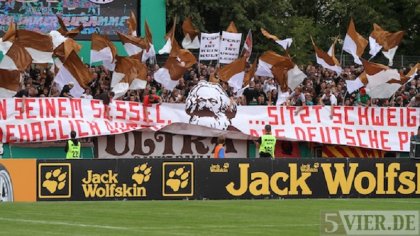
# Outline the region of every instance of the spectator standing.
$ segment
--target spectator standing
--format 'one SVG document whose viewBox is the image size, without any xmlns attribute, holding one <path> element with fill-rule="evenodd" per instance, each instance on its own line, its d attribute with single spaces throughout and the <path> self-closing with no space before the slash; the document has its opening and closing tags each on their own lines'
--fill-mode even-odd
<svg viewBox="0 0 420 236">
<path fill-rule="evenodd" d="M 214 150 L 214 158 L 225 158 L 225 146 L 224 148 L 225 142 L 225 138 L 223 136 L 219 136 L 221 137 L 218 137 L 217 141 L 217 145 Z"/>
<path fill-rule="evenodd" d="M 258 147 L 259 145 L 259 150 L 260 158 L 274 158 L 275 148 L 276 142 L 276 138 L 271 133 L 271 126 L 269 125 L 265 125 L 265 134 L 262 135 L 257 142 Z"/>
<path fill-rule="evenodd" d="M 71 134 L 71 139 L 67 141 L 65 148 L 66 155 L 66 159 L 80 159 L 81 155 L 81 144 L 76 138 L 76 131 L 71 131 L 70 136 Z"/>
</svg>

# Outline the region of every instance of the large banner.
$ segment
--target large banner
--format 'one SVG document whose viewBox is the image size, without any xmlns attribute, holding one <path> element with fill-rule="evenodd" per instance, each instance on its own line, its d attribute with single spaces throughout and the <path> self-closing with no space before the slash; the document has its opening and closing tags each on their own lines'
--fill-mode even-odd
<svg viewBox="0 0 420 236">
<path fill-rule="evenodd" d="M 212 34 L 205 33 L 201 33 L 200 50 L 199 59 L 200 61 L 207 60 L 218 60 L 219 58 L 220 37 L 220 33 L 210 33 Z"/>
<path fill-rule="evenodd" d="M 201 137 L 186 135 L 177 135 L 169 133 L 151 132 L 132 132 L 123 134 L 98 137 L 97 141 L 95 144 L 96 158 L 125 158 L 129 157 L 136 158 L 209 158 L 213 157 L 214 150 L 217 144 L 217 137 L 210 138 L 206 137 Z M 225 142 L 225 152 L 227 157 L 232 158 L 241 158 L 248 157 L 246 140 L 235 140 L 227 139 Z"/>
<path fill-rule="evenodd" d="M 220 49 L 219 62 L 223 64 L 227 64 L 232 62 L 238 58 L 241 44 L 241 40 L 242 34 L 240 33 L 232 33 L 224 31 L 223 30 L 220 45 Z"/>
<path fill-rule="evenodd" d="M 420 197 L 420 163 L 409 159 L 402 160 L 340 159 L 314 159 L 310 160 L 282 159 L 273 160 L 264 159 L 190 159 L 179 161 L 164 159 L 111 159 L 107 160 L 85 160 L 37 161 L 37 201 L 78 200 L 141 200 L 192 199 L 263 199 L 270 198 L 274 199 L 285 198 L 357 198 L 362 197 L 377 198 L 400 197 Z"/>
<path fill-rule="evenodd" d="M 305 106 L 299 114 L 295 115 L 297 107 L 277 106 L 231 106 L 227 100 L 222 95 L 206 97 L 193 89 L 185 104 L 166 104 L 146 106 L 140 103 L 115 100 L 110 104 L 110 119 L 106 118 L 104 106 L 100 100 L 57 98 L 27 98 L 23 100 L 18 98 L 6 98 L 0 99 L 0 139 L 3 143 L 24 142 L 43 142 L 69 139 L 70 131 L 75 130 L 80 138 L 126 133 L 135 130 L 168 132 L 167 133 L 208 137 L 216 137 L 223 135 L 231 139 L 255 139 L 262 135 L 265 124 L 270 124 L 274 135 L 280 139 L 297 140 L 330 144 L 338 144 L 390 151 L 409 151 L 409 141 L 411 136 L 415 134 L 420 123 L 420 108 L 375 107 L 317 106 Z M 203 86 L 198 88 L 201 92 L 212 88 Z"/>
<path fill-rule="evenodd" d="M 11 20 L 16 23 L 18 28 L 37 31 L 46 33 L 59 28 L 56 15 L 61 16 L 69 30 L 78 26 L 82 22 L 85 28 L 77 39 L 90 39 L 90 35 L 95 32 L 111 36 L 111 39 L 117 39 L 116 32 L 126 32 L 126 22 L 132 10 L 136 15 L 139 11 L 139 1 L 127 0 L 76 0 L 78 1 L 64 0 L 55 1 L 47 0 L 33 0 L 29 1 L 19 0 L 2 0 L 0 3 L 0 31 L 6 31 Z"/>
</svg>

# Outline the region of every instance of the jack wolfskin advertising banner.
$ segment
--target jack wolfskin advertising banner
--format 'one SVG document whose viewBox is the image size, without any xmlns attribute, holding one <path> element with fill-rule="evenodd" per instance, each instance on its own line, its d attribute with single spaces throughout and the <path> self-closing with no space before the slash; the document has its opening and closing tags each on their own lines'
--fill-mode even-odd
<svg viewBox="0 0 420 236">
<path fill-rule="evenodd" d="M 111 159 L 107 160 L 39 161 L 37 165 L 37 199 L 41 201 L 50 200 L 146 200 L 179 199 L 218 199 L 313 198 L 402 197 L 420 197 L 420 162 L 408 159 L 404 160 L 385 160 L 317 159 L 311 160 L 281 159 L 277 160 L 259 159 L 186 159 L 186 161 L 165 159 Z"/>
<path fill-rule="evenodd" d="M 37 182 L 38 186 L 38 201 L 55 200 L 125 200 L 180 199 L 187 197 L 192 197 L 194 193 L 194 162 L 175 162 L 159 160 L 134 159 L 125 159 L 123 160 L 114 159 L 110 160 L 92 160 L 50 161 L 39 161 L 38 164 Z"/>
</svg>

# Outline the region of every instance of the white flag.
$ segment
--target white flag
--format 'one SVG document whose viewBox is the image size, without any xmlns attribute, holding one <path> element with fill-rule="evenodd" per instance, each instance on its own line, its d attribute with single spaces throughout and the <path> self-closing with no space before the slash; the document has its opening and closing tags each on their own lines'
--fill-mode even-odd
<svg viewBox="0 0 420 236">
<path fill-rule="evenodd" d="M 212 34 L 205 33 L 201 33 L 201 39 L 199 61 L 206 60 L 218 60 L 219 56 L 220 38 L 220 33 L 210 33 Z"/>
<path fill-rule="evenodd" d="M 240 33 L 231 33 L 224 31 L 223 30 L 220 45 L 220 49 L 219 62 L 222 63 L 227 64 L 232 62 L 238 58 L 241 44 L 241 40 L 242 34 Z"/>
</svg>

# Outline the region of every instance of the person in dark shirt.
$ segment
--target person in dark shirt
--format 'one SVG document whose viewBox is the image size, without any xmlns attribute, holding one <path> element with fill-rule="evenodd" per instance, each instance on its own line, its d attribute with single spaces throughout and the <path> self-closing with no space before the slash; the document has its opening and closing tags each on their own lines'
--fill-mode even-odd
<svg viewBox="0 0 420 236">
<path fill-rule="evenodd" d="M 70 98 L 74 97 L 70 94 L 70 90 L 74 87 L 74 83 L 72 82 L 67 83 L 69 84 L 64 85 L 62 90 L 60 94 L 60 97 L 66 97 Z"/>
<path fill-rule="evenodd" d="M 249 87 L 244 90 L 243 95 L 244 96 L 246 100 L 246 104 L 249 105 L 254 101 L 256 103 L 258 99 L 259 94 L 257 90 L 255 88 L 255 82 L 250 80 Z"/>
</svg>

